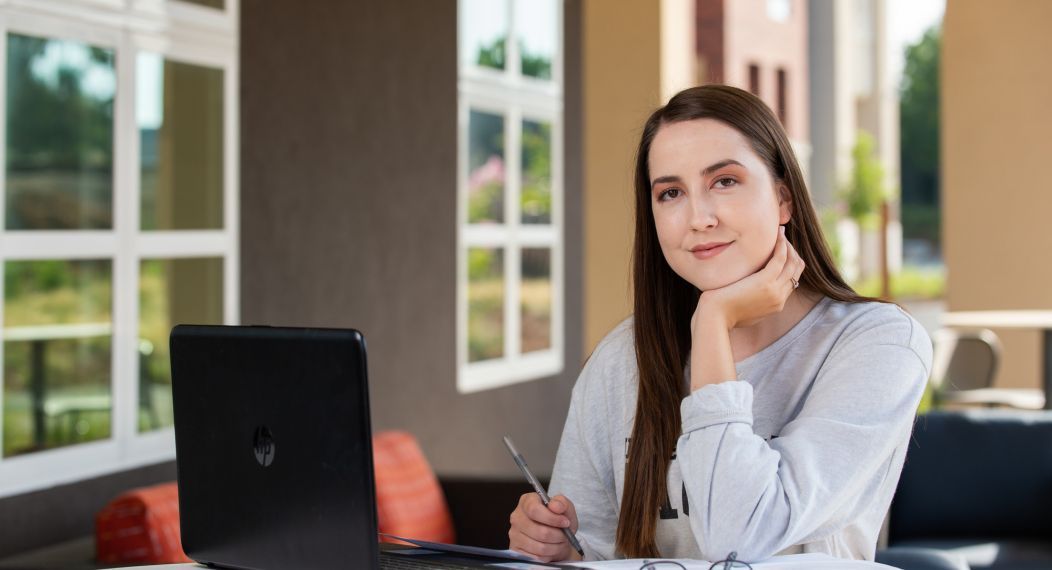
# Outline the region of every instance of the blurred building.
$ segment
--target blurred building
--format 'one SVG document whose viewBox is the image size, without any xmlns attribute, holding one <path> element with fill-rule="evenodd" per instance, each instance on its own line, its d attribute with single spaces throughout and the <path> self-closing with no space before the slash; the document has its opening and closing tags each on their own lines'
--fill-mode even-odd
<svg viewBox="0 0 1052 570">
<path fill-rule="evenodd" d="M 808 74 L 808 3 L 804 0 L 696 0 L 696 46 L 698 83 L 722 83 L 748 90 L 763 99 L 776 113 L 786 130 L 807 177 L 812 149 L 809 132 L 811 127 Z"/>
<path fill-rule="evenodd" d="M 884 170 L 884 186 L 894 198 L 891 203 L 887 233 L 889 270 L 894 273 L 901 265 L 901 225 L 898 221 L 899 147 L 897 86 L 892 83 L 889 66 L 886 58 L 888 37 L 885 18 L 886 4 L 884 0 L 854 0 L 850 2 L 831 0 L 811 0 L 808 6 L 808 26 L 810 90 L 810 133 L 813 151 L 811 155 L 811 189 L 817 208 L 833 208 L 852 173 L 852 151 L 860 131 L 864 131 L 874 138 L 876 155 Z M 846 277 L 851 280 L 876 274 L 880 269 L 880 240 L 877 231 L 861 232 L 848 220 L 842 220 L 837 231 L 841 247 L 841 263 Z"/>
</svg>

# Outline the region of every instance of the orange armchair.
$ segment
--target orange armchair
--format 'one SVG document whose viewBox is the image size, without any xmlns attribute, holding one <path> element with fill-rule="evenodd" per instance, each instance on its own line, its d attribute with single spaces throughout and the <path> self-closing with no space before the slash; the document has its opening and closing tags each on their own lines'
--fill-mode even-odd
<svg viewBox="0 0 1052 570">
<path fill-rule="evenodd" d="M 443 491 L 426 458 L 412 435 L 401 431 L 387 431 L 376 434 L 373 439 L 373 447 L 378 525 L 379 532 L 437 542 L 453 543 L 455 539 L 453 523 Z"/>
<path fill-rule="evenodd" d="M 388 431 L 376 434 L 373 439 L 378 525 L 379 532 L 432 541 L 452 543 L 455 539 L 452 519 L 442 489 L 414 437 L 407 432 Z M 96 515 L 96 561 L 105 564 L 157 564 L 191 562 L 181 548 L 177 484 L 173 482 L 129 491 L 115 498 Z"/>
<path fill-rule="evenodd" d="M 173 482 L 129 491 L 115 498 L 98 513 L 95 520 L 96 560 L 104 564 L 152 564 L 192 562 L 181 549 L 177 485 Z"/>
</svg>

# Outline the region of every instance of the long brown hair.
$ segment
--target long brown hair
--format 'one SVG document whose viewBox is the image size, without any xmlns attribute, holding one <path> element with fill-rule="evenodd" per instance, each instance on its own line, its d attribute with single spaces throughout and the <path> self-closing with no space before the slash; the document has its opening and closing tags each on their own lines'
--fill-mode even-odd
<svg viewBox="0 0 1052 570">
<path fill-rule="evenodd" d="M 616 538 L 617 551 L 630 558 L 659 558 L 656 543 L 657 512 L 667 496 L 667 473 L 681 429 L 680 404 L 689 391 L 683 376 L 691 345 L 690 318 L 702 292 L 671 270 L 660 248 L 653 216 L 648 154 L 655 135 L 664 124 L 705 118 L 719 120 L 740 132 L 767 166 L 774 180 L 790 190 L 792 219 L 786 224 L 786 235 L 807 265 L 799 284 L 838 301 L 861 302 L 877 300 L 857 295 L 841 276 L 828 249 L 798 163 L 784 129 L 763 101 L 742 89 L 720 85 L 707 85 L 683 90 L 662 107 L 653 112 L 644 125 L 635 167 L 635 239 L 633 262 L 635 348 L 639 374 L 638 391 L 634 425 L 629 446 L 623 496 Z"/>
</svg>

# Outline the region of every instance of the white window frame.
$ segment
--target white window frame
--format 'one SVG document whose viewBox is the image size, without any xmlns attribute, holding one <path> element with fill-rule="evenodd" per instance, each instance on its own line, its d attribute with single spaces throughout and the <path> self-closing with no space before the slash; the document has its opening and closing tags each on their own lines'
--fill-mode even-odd
<svg viewBox="0 0 1052 570">
<path fill-rule="evenodd" d="M 113 223 L 112 230 L 34 231 L 0 231 L 0 363 L 3 359 L 3 271 L 7 260 L 80 259 L 108 259 L 112 262 L 111 438 L 0 459 L 0 498 L 175 459 L 174 430 L 170 427 L 142 433 L 138 432 L 139 386 L 138 330 L 139 324 L 140 267 L 142 260 L 209 257 L 223 259 L 223 323 L 239 323 L 239 305 L 238 44 L 238 0 L 227 0 L 223 12 L 173 0 L 0 0 L 0 98 L 6 110 L 7 37 L 10 32 L 45 38 L 78 41 L 114 50 L 116 85 L 114 108 Z M 186 231 L 141 231 L 140 226 L 139 131 L 136 115 L 136 67 L 139 52 L 153 52 L 168 60 L 219 68 L 224 72 L 223 114 L 224 158 L 223 171 L 223 229 Z M 0 137 L 0 190 L 6 189 L 6 137 Z M 0 414 L 3 408 L 3 369 L 0 365 Z M 0 133 L 6 133 L 6 112 L 0 112 Z M 0 221 L 4 220 L 5 197 L 0 193 Z"/>
<path fill-rule="evenodd" d="M 564 33 L 562 0 L 556 0 L 557 42 L 551 80 L 539 80 L 521 75 L 521 62 L 516 35 L 514 3 L 530 0 L 509 0 L 508 5 L 508 40 L 505 47 L 505 70 L 493 70 L 465 63 L 458 41 L 458 129 L 456 338 L 457 342 L 457 388 L 460 393 L 470 393 L 559 374 L 564 368 L 564 263 L 563 230 L 564 224 L 563 177 L 563 73 Z M 467 193 L 469 118 L 472 110 L 504 116 L 504 149 L 505 167 L 503 224 L 477 225 L 467 223 Z M 503 311 L 504 345 L 502 358 L 468 363 L 468 296 L 467 251 L 475 247 L 494 247 L 503 249 L 504 304 Z M 522 355 L 520 314 L 521 249 L 531 247 L 551 248 L 551 348 Z M 523 119 L 551 125 L 551 222 L 545 225 L 522 223 L 520 207 L 521 175 L 521 131 Z M 463 38 L 459 13 L 464 7 L 462 1 L 458 6 L 458 38 Z"/>
</svg>

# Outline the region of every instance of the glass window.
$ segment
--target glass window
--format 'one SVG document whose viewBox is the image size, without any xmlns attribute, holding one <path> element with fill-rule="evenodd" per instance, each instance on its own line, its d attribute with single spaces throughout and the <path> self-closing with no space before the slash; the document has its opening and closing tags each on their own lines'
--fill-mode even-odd
<svg viewBox="0 0 1052 570">
<path fill-rule="evenodd" d="M 156 54 L 140 53 L 137 62 L 137 118 L 140 142 L 141 228 L 145 230 L 220 229 L 223 224 L 223 70 L 167 60 Z"/>
<path fill-rule="evenodd" d="M 78 42 L 9 34 L 7 38 L 6 109 L 6 204 L 5 227 L 10 230 L 110 229 L 113 225 L 113 113 L 116 84 L 113 51 Z"/>
<path fill-rule="evenodd" d="M 776 97 L 776 111 L 779 121 L 782 123 L 783 127 L 787 127 L 787 73 L 785 69 L 779 68 L 776 75 L 776 86 L 777 90 Z"/>
<path fill-rule="evenodd" d="M 792 13 L 791 0 L 767 0 L 766 5 L 767 14 L 769 18 L 775 21 L 780 22 L 788 21 Z"/>
<path fill-rule="evenodd" d="M 506 42 L 508 35 L 508 5 L 506 0 L 463 0 L 460 6 L 461 25 L 460 30 L 461 38 L 460 47 L 462 64 L 501 70 L 506 68 Z"/>
<path fill-rule="evenodd" d="M 554 0 L 529 0 L 515 2 L 515 24 L 517 32 L 522 75 L 542 79 L 552 79 L 552 64 L 557 50 L 558 34 L 558 3 Z"/>
<path fill-rule="evenodd" d="M 222 258 L 146 259 L 140 265 L 139 386 L 139 404 L 138 429 L 142 432 L 173 425 L 170 363 L 168 339 L 172 327 L 178 324 L 223 324 L 223 262 Z"/>
<path fill-rule="evenodd" d="M 223 10 L 225 9 L 225 0 L 179 0 L 189 3 L 216 9 Z"/>
<path fill-rule="evenodd" d="M 89 441 L 109 438 L 111 431 L 111 336 L 112 309 L 111 260 L 46 261 L 9 261 L 4 264 L 3 397 L 3 456 L 7 457 Z"/>
<path fill-rule="evenodd" d="M 504 118 L 500 115 L 472 110 L 470 114 L 469 129 L 468 223 L 502 223 L 504 219 L 505 163 L 504 154 L 505 145 Z"/>
<path fill-rule="evenodd" d="M 231 118 L 238 115 L 238 98 L 225 87 L 237 65 L 238 1 L 227 0 L 67 0 L 68 10 L 39 10 L 24 2 L 0 2 L 3 125 L 0 129 L 0 325 L 0 497 L 42 489 L 175 457 L 165 328 L 178 321 L 237 323 L 237 272 L 239 225 L 224 222 L 237 214 L 234 190 L 226 181 L 237 178 L 237 165 L 224 151 L 238 142 Z"/>
<path fill-rule="evenodd" d="M 553 375 L 564 369 L 561 340 L 562 269 L 556 261 L 562 258 L 560 199 L 562 192 L 561 172 L 562 98 L 561 0 L 459 0 L 459 37 L 461 57 L 458 81 L 460 127 L 458 154 L 461 161 L 458 218 L 466 222 L 458 230 L 457 385 L 460 392 L 471 392 Z M 504 70 L 500 73 L 480 73 L 479 66 Z M 509 60 L 504 62 L 505 46 Z"/>
<path fill-rule="evenodd" d="M 526 120 L 522 123 L 521 148 L 521 204 L 522 222 L 529 224 L 551 224 L 551 159 L 552 155 L 551 142 L 551 123 Z"/>
<path fill-rule="evenodd" d="M 504 354 L 504 302 L 505 292 L 503 251 L 499 249 L 483 248 L 471 248 L 468 253 L 468 338 L 469 362 L 499 358 Z"/>
<path fill-rule="evenodd" d="M 522 278 L 520 290 L 521 300 L 521 351 L 525 353 L 551 348 L 552 285 L 551 280 L 551 250 L 547 248 L 527 248 L 522 250 L 521 260 L 522 264 Z"/>
</svg>

